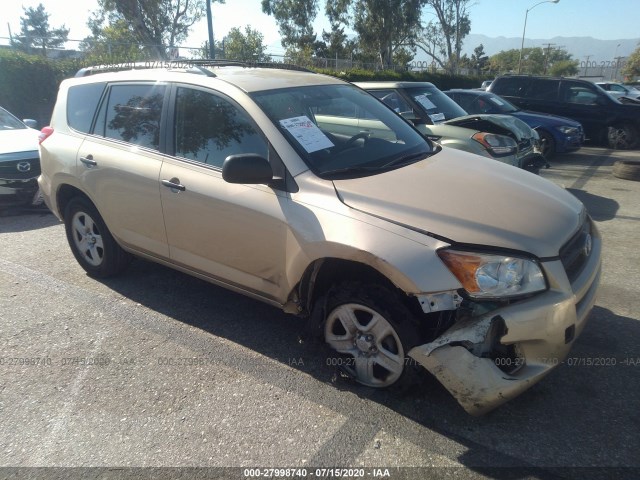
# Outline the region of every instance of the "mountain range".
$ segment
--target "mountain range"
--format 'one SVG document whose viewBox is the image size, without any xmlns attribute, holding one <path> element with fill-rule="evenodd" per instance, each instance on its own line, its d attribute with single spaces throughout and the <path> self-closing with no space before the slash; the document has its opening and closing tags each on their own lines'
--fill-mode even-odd
<svg viewBox="0 0 640 480">
<path fill-rule="evenodd" d="M 640 44 L 640 38 L 633 39 L 601 40 L 591 37 L 564 37 L 559 36 L 549 39 L 533 39 L 525 38 L 524 48 L 538 47 L 547 48 L 548 43 L 552 43 L 551 48 L 561 47 L 573 56 L 573 58 L 582 62 L 589 58 L 589 62 L 613 61 L 615 56 L 628 57 Z M 462 53 L 471 56 L 476 47 L 482 44 L 486 55 L 490 56 L 504 50 L 521 49 L 522 38 L 493 37 L 477 34 L 469 34 L 464 40 Z"/>
</svg>

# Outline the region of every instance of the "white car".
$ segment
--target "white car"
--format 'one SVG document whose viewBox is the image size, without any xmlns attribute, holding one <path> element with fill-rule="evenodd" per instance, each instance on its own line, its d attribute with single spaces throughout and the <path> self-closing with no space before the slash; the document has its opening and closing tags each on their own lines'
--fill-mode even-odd
<svg viewBox="0 0 640 480">
<path fill-rule="evenodd" d="M 21 121 L 6 110 L 0 107 L 0 202 L 3 206 L 21 204 L 27 204 L 35 202 L 38 196 L 38 188 L 37 179 L 40 174 L 40 162 L 38 149 L 39 143 L 39 131 L 27 125 L 35 126 L 35 120 Z"/>
<path fill-rule="evenodd" d="M 633 99 L 640 100 L 640 91 L 634 87 L 612 82 L 597 82 L 596 84 L 602 88 L 610 94 L 616 98 L 625 97 Z"/>
</svg>

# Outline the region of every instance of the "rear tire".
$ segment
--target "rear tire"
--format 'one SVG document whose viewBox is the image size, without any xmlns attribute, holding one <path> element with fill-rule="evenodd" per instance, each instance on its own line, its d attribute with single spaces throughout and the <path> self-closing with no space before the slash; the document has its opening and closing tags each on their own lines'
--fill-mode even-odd
<svg viewBox="0 0 640 480">
<path fill-rule="evenodd" d="M 131 256 L 118 245 L 94 205 L 86 199 L 81 197 L 76 197 L 69 202 L 65 209 L 64 217 L 66 234 L 71 250 L 81 267 L 91 276 L 97 278 L 105 278 L 118 274 L 127 267 L 131 260 Z"/>
<path fill-rule="evenodd" d="M 376 284 L 365 284 L 358 282 L 346 282 L 330 289 L 324 298 L 320 299 L 318 305 L 324 305 L 324 322 L 323 327 L 325 341 L 337 354 L 327 359 L 327 364 L 335 366 L 359 383 L 373 388 L 403 388 L 413 384 L 416 371 L 416 362 L 407 356 L 409 350 L 420 343 L 420 337 L 414 316 L 391 291 Z"/>
<path fill-rule="evenodd" d="M 610 148 L 615 149 L 633 149 L 638 143 L 638 132 L 631 124 L 623 124 L 614 126 L 608 127 L 608 143 Z"/>
</svg>

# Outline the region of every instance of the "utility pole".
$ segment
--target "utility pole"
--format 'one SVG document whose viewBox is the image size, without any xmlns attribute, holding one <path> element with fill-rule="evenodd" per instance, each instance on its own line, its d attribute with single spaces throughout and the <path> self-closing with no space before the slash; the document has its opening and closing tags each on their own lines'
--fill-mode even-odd
<svg viewBox="0 0 640 480">
<path fill-rule="evenodd" d="M 543 46 L 547 46 L 545 58 L 543 73 L 543 75 L 547 75 L 548 59 L 549 61 L 551 47 L 557 45 L 553 43 L 546 43 L 548 44 L 543 44 Z"/>
<path fill-rule="evenodd" d="M 209 59 L 215 59 L 215 51 L 213 31 L 212 14 L 212 9 L 211 4 L 212 0 L 206 0 L 206 6 L 208 29 L 209 55 Z"/>
<path fill-rule="evenodd" d="M 616 56 L 614 59 L 615 65 L 614 69 L 615 67 L 613 78 L 612 80 L 615 81 L 617 80 L 617 75 L 620 62 L 620 60 L 621 60 L 627 57 L 620 56 Z"/>
<path fill-rule="evenodd" d="M 585 68 L 584 75 L 586 78 L 587 74 L 587 69 L 589 65 L 589 59 L 594 55 L 589 55 L 585 56 L 586 60 L 585 63 Z"/>
</svg>

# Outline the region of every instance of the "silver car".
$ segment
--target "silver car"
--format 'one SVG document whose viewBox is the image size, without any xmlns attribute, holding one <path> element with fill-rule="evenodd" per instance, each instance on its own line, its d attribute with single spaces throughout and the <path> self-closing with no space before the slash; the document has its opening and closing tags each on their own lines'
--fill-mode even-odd
<svg viewBox="0 0 640 480">
<path fill-rule="evenodd" d="M 485 413 L 532 386 L 560 364 L 583 329 L 596 297 L 601 269 L 601 238 L 580 200 L 549 181 L 503 163 L 433 144 L 382 103 L 361 89 L 330 76 L 279 69 L 199 65 L 168 68 L 131 70 L 129 65 L 117 72 L 91 75 L 62 81 L 50 126 L 43 129 L 41 186 L 47 206 L 64 222 L 70 249 L 89 276 L 106 277 L 125 271 L 133 255 L 157 262 L 263 301 L 301 318 L 328 345 L 332 364 L 366 387 L 390 388 L 411 383 L 423 367 L 437 377 L 468 413 Z"/>
</svg>

